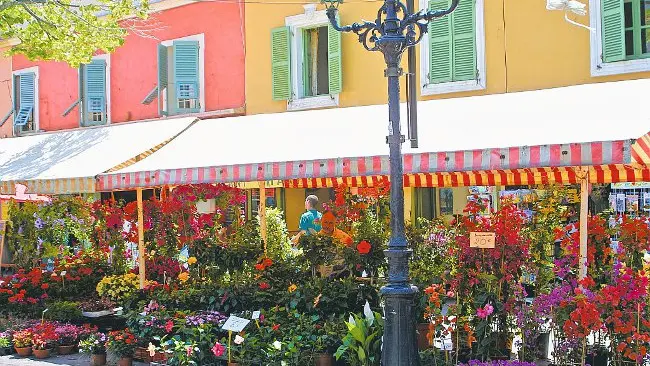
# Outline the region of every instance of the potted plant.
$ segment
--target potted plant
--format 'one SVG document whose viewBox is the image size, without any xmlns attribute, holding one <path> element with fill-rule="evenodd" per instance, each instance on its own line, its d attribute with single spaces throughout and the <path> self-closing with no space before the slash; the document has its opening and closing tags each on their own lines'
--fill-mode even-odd
<svg viewBox="0 0 650 366">
<path fill-rule="evenodd" d="M 11 335 L 8 333 L 0 333 L 0 356 L 9 355 L 11 354 Z"/>
<path fill-rule="evenodd" d="M 134 335 L 127 329 L 120 331 L 113 331 L 108 334 L 107 349 L 119 356 L 118 366 L 132 366 L 133 357 L 137 343 Z"/>
<path fill-rule="evenodd" d="M 14 347 L 16 351 L 20 357 L 29 357 L 32 353 L 32 342 L 33 334 L 30 329 L 26 329 L 17 332 L 13 334 Z"/>
<path fill-rule="evenodd" d="M 33 352 L 37 359 L 42 359 L 49 358 L 52 350 L 53 350 L 57 342 L 58 338 L 55 329 L 56 329 L 54 325 L 50 323 L 45 323 L 34 327 L 32 341 Z"/>
<path fill-rule="evenodd" d="M 78 344 L 79 331 L 77 327 L 73 325 L 67 324 L 54 328 L 59 340 L 58 354 L 65 355 L 70 354 Z"/>
<path fill-rule="evenodd" d="M 107 338 L 105 334 L 99 332 L 95 332 L 90 334 L 86 337 L 80 341 L 79 345 L 81 352 L 91 355 L 91 360 L 90 362 L 91 366 L 101 366 L 106 365 L 106 346 Z"/>
</svg>

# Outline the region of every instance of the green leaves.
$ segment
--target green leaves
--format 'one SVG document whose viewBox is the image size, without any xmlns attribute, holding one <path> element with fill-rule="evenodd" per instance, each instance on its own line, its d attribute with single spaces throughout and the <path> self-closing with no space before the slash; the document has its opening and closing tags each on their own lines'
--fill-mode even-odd
<svg viewBox="0 0 650 366">
<path fill-rule="evenodd" d="M 88 63 L 97 51 L 111 52 L 122 45 L 127 34 L 146 34 L 152 30 L 138 20 L 146 18 L 149 7 L 148 0 L 137 1 L 129 0 L 96 0 L 90 4 L 78 5 L 70 0 L 42 0 L 38 1 L 0 0 L 0 39 L 16 38 L 21 42 L 10 50 L 10 54 L 22 54 L 32 60 L 49 60 L 65 62 L 76 68 L 82 63 Z"/>
</svg>

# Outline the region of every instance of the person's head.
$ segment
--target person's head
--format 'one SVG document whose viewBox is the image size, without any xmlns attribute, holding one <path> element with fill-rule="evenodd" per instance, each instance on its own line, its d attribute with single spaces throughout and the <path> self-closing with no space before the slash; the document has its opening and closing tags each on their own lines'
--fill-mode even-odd
<svg viewBox="0 0 650 366">
<path fill-rule="evenodd" d="M 305 209 L 309 210 L 310 209 L 315 209 L 318 204 L 319 200 L 317 196 L 313 195 L 310 195 L 306 197 L 305 204 Z"/>
<path fill-rule="evenodd" d="M 321 221 L 321 228 L 322 226 L 321 232 L 327 235 L 331 236 L 334 232 L 336 225 L 336 218 L 334 214 L 330 211 L 328 210 L 323 213 Z"/>
</svg>

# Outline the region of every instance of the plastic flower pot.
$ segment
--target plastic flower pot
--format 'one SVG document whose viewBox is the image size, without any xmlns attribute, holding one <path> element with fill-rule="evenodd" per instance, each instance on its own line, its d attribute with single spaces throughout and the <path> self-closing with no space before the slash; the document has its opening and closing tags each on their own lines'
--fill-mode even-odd
<svg viewBox="0 0 650 366">
<path fill-rule="evenodd" d="M 15 347 L 15 349 L 17 353 L 20 357 L 28 357 L 32 355 L 32 348 L 30 347 Z"/>
<path fill-rule="evenodd" d="M 33 349 L 33 353 L 36 358 L 39 359 L 45 359 L 50 357 L 52 349 Z"/>
<path fill-rule="evenodd" d="M 60 345 L 59 347 L 58 345 L 58 349 L 57 353 L 60 355 L 68 355 L 74 352 L 75 346 L 73 345 Z"/>
<path fill-rule="evenodd" d="M 333 359 L 332 355 L 328 354 L 316 354 L 314 359 L 315 363 L 315 366 L 332 366 L 333 364 Z"/>
<path fill-rule="evenodd" d="M 118 362 L 118 366 L 132 366 L 133 362 L 133 358 L 131 357 L 121 357 Z"/>
<path fill-rule="evenodd" d="M 91 356 L 90 365 L 93 366 L 102 366 L 106 365 L 106 354 L 92 354 Z"/>
</svg>

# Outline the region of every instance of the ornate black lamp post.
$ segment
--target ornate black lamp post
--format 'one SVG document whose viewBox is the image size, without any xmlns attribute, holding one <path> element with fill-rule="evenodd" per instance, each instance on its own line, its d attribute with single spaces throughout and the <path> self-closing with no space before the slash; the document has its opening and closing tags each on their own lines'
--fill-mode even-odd
<svg viewBox="0 0 650 366">
<path fill-rule="evenodd" d="M 379 51 L 383 54 L 387 67 L 384 74 L 388 79 L 389 132 L 387 139 L 389 150 L 391 188 L 390 205 L 391 213 L 389 249 L 385 251 L 389 265 L 388 284 L 380 290 L 385 301 L 385 324 L 382 355 L 382 366 L 419 366 L 419 358 L 415 337 L 414 297 L 418 289 L 409 283 L 408 262 L 412 252 L 407 246 L 404 222 L 403 171 L 401 147 L 405 139 L 400 130 L 400 92 L 399 77 L 404 73 L 400 65 L 401 56 L 406 49 L 417 45 L 428 28 L 428 22 L 449 14 L 457 7 L 459 0 L 453 0 L 449 9 L 438 11 L 421 11 L 414 13 L 408 13 L 406 5 L 398 0 L 385 0 L 378 12 L 375 22 L 354 23 L 348 26 L 339 26 L 337 19 L 338 6 L 343 0 L 321 0 L 328 5 L 327 15 L 333 28 L 340 32 L 353 32 L 359 36 L 360 43 L 369 51 Z"/>
</svg>

